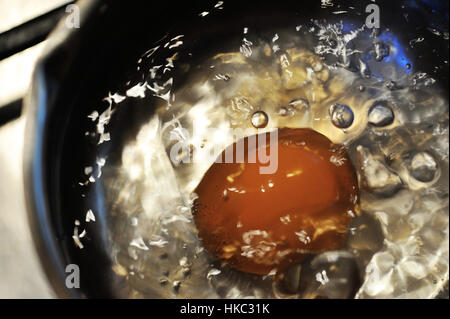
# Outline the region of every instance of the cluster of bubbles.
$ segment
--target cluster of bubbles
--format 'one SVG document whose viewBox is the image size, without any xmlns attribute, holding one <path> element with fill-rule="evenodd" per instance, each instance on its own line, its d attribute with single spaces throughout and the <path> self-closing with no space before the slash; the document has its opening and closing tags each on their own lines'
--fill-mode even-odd
<svg viewBox="0 0 450 319">
<path fill-rule="evenodd" d="M 161 105 L 150 121 L 140 129 L 135 141 L 128 143 L 123 151 L 121 166 L 107 177 L 107 189 L 112 205 L 115 272 L 124 279 L 127 288 L 124 294 L 129 297 L 250 298 L 272 298 L 433 297 L 448 274 L 448 193 L 448 108 L 433 86 L 435 80 L 426 74 L 415 71 L 406 56 L 401 58 L 399 43 L 391 32 L 373 32 L 364 28 L 345 30 L 344 25 L 315 22 L 273 34 L 268 42 L 253 36 L 248 28 L 244 28 L 242 46 L 207 59 L 190 78 L 187 85 L 174 91 L 178 55 L 183 46 L 183 36 L 173 37 L 164 48 L 170 51 L 163 64 L 151 65 L 146 81 L 133 86 L 118 103 L 131 98 L 142 98 L 149 94 L 160 99 Z M 167 153 L 174 142 L 182 142 L 191 147 L 196 141 L 202 146 L 215 143 L 214 137 L 200 138 L 186 135 L 184 129 L 225 126 L 251 128 L 258 132 L 280 127 L 310 127 L 348 148 L 352 160 L 357 168 L 361 192 L 361 214 L 352 221 L 345 249 L 312 256 L 300 265 L 294 265 L 283 274 L 260 276 L 241 273 L 211 258 L 199 242 L 190 211 L 195 196 L 192 192 L 209 166 L 192 164 L 175 165 L 168 160 Z M 155 47 L 147 52 L 142 59 L 153 59 L 161 48 Z"/>
</svg>

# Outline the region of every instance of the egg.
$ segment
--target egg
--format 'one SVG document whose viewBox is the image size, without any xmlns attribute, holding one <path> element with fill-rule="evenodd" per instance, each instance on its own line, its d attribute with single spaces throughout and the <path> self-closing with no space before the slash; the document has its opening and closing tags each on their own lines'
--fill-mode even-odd
<svg viewBox="0 0 450 319">
<path fill-rule="evenodd" d="M 283 128 L 278 130 L 277 143 L 250 143 L 249 136 L 243 139 L 245 155 L 242 161 L 235 160 L 230 163 L 217 161 L 208 169 L 195 191 L 198 196 L 194 203 L 193 214 L 200 238 L 207 251 L 239 271 L 256 274 L 265 274 L 282 271 L 294 263 L 300 262 L 308 255 L 344 247 L 350 221 L 359 211 L 359 190 L 355 171 L 344 146 L 332 143 L 327 137 L 313 130 L 304 128 L 299 129 Z M 262 174 L 260 168 L 269 165 L 257 156 L 262 147 L 267 155 L 274 151 L 276 146 L 276 168 L 274 172 Z M 223 160 L 225 152 L 237 149 L 237 142 L 231 145 L 220 155 Z M 269 142 L 270 133 L 262 133 Z"/>
</svg>

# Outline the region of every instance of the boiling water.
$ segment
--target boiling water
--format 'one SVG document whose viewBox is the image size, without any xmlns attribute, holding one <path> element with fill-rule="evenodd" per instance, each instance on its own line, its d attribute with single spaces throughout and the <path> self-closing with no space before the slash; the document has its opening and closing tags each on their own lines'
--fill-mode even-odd
<svg viewBox="0 0 450 319">
<path fill-rule="evenodd" d="M 395 34 L 387 30 L 377 34 L 363 27 L 349 30 L 345 25 L 314 22 L 256 36 L 250 29 L 243 27 L 240 46 L 223 48 L 196 65 L 186 64 L 190 57 L 183 35 L 174 35 L 172 39 L 147 51 L 138 62 L 138 69 L 145 69 L 145 79 L 127 90 L 126 95 L 110 94 L 106 99 L 110 107 L 100 114 L 95 111 L 88 119 L 96 122 L 98 143 L 108 143 L 110 136 L 105 128 L 116 108 L 125 107 L 130 99 L 138 100 L 150 95 L 159 101 L 155 113 L 123 149 L 120 163 L 104 172 L 100 179 L 106 187 L 110 208 L 113 269 L 125 282 L 123 297 L 233 298 L 389 298 L 393 297 L 424 298 L 434 297 L 448 279 L 448 102 L 440 94 L 435 79 L 415 68 L 405 54 Z M 225 134 L 209 134 L 211 129 L 243 128 L 242 136 L 271 130 L 279 127 L 309 127 L 346 146 L 357 171 L 361 190 L 361 212 L 350 225 L 346 248 L 310 257 L 300 265 L 293 265 L 277 282 L 272 274 L 261 276 L 242 273 L 212 258 L 201 246 L 191 212 L 192 204 L 197 195 L 192 193 L 213 161 L 190 161 L 193 149 L 233 143 L 233 139 Z M 185 147 L 175 162 L 170 159 L 171 148 L 177 143 Z M 177 86 L 177 72 L 184 72 L 184 81 Z M 99 169 L 106 164 L 100 160 Z"/>
</svg>

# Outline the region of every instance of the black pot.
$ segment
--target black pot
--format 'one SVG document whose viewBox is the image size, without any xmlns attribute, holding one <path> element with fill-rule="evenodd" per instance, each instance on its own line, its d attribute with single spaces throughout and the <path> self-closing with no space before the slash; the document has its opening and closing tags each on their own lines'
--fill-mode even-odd
<svg viewBox="0 0 450 319">
<path fill-rule="evenodd" d="M 78 4 L 80 8 L 81 25 L 79 29 L 68 29 L 63 19 L 51 35 L 45 53 L 40 60 L 35 71 L 31 89 L 25 101 L 27 122 L 25 141 L 25 174 L 26 196 L 30 222 L 38 251 L 46 273 L 58 296 L 79 298 L 106 297 L 119 297 L 124 286 L 119 277 L 111 270 L 112 262 L 108 252 L 111 246 L 108 230 L 108 209 L 104 200 L 105 196 L 103 187 L 97 183 L 85 192 L 86 197 L 82 200 L 77 184 L 86 163 L 94 163 L 98 156 L 117 157 L 127 136 L 134 134 L 128 127 L 138 127 L 142 119 L 153 112 L 151 107 L 145 110 L 133 105 L 119 111 L 110 125 L 113 142 L 99 148 L 84 137 L 88 129 L 85 118 L 110 90 L 122 91 L 121 83 L 138 80 L 139 75 L 135 74 L 135 64 L 143 52 L 162 39 L 169 30 L 177 30 L 191 37 L 193 50 L 207 54 L 216 44 L 218 39 L 231 38 L 242 33 L 242 24 L 256 28 L 281 26 L 290 21 L 307 21 L 312 18 L 319 19 L 349 19 L 360 25 L 365 22 L 365 8 L 371 1 L 340 1 L 347 6 L 351 3 L 361 15 L 355 14 L 338 16 L 331 13 L 338 10 L 339 1 L 334 1 L 334 8 L 321 8 L 321 1 L 226 1 L 221 14 L 193 20 L 199 13 L 213 7 L 215 3 L 208 1 L 118 1 L 82 0 Z M 442 12 L 448 31 L 448 1 L 379 1 L 384 28 L 389 27 L 403 37 L 404 41 L 418 37 L 435 17 L 432 10 Z M 89 248 L 80 250 L 73 245 L 72 237 L 75 219 L 83 219 L 88 208 L 95 208 L 98 213 L 97 222 L 89 225 Z M 421 59 L 416 61 L 416 67 L 426 72 L 430 71 L 434 48 L 448 57 L 448 42 L 437 40 L 422 45 Z M 81 289 L 68 289 L 65 284 L 67 264 L 76 264 L 80 266 L 81 280 Z M 436 75 L 444 86 L 448 86 L 448 68 Z M 407 9 L 409 13 L 409 22 L 405 22 L 402 14 Z"/>
</svg>

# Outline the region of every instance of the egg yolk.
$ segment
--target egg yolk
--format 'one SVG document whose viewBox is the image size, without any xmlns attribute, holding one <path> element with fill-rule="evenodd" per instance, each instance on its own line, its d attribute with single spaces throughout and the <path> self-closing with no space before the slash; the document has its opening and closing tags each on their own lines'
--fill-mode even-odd
<svg viewBox="0 0 450 319">
<path fill-rule="evenodd" d="M 195 191 L 198 196 L 194 204 L 193 214 L 203 246 L 213 255 L 238 270 L 256 274 L 267 274 L 273 271 L 280 272 L 293 263 L 299 262 L 307 255 L 340 248 L 344 245 L 349 223 L 358 211 L 359 193 L 356 174 L 344 147 L 333 143 L 325 136 L 310 129 L 292 129 L 284 128 L 278 130 L 278 143 L 270 145 L 269 140 L 269 133 L 264 133 L 267 137 L 267 144 L 250 146 L 248 137 L 244 138 L 245 154 L 243 162 L 223 163 L 215 162 L 206 173 Z M 249 160 L 249 155 L 258 154 L 258 147 L 265 147 L 266 154 L 270 154 L 270 147 L 278 147 L 278 165 L 274 174 L 261 174 L 259 168 L 268 164 L 262 164 L 257 155 L 256 162 Z M 236 151 L 236 143 L 228 147 Z"/>
</svg>

